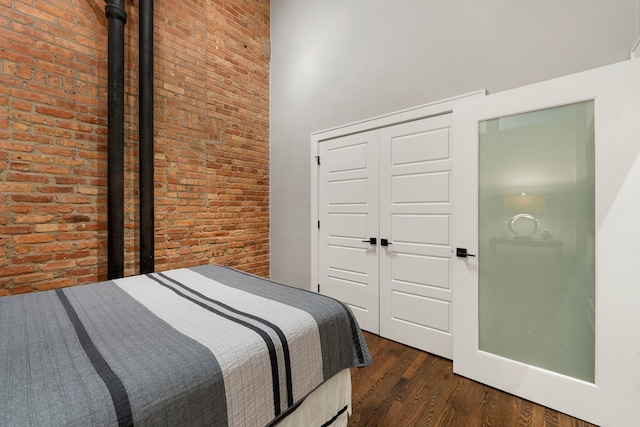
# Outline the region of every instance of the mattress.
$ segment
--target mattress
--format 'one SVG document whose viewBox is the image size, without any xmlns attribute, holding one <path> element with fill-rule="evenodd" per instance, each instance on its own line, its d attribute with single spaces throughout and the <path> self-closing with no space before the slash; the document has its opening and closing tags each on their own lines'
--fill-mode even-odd
<svg viewBox="0 0 640 427">
<path fill-rule="evenodd" d="M 371 360 L 364 338 L 351 311 L 342 303 L 318 294 L 280 284 L 226 267 L 209 265 L 149 274 L 56 290 L 0 298 L 0 425 L 54 425 L 76 426 L 99 425 L 265 426 L 284 416 L 327 380 L 348 368 L 367 366 Z"/>
</svg>

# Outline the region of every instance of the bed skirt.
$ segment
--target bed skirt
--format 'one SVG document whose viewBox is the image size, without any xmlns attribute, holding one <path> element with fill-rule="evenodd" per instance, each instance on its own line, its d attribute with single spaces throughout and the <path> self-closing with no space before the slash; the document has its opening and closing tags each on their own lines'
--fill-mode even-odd
<svg viewBox="0 0 640 427">
<path fill-rule="evenodd" d="M 344 369 L 321 385 L 317 389 L 304 399 L 300 405 L 291 413 L 287 415 L 280 421 L 275 424 L 276 427 L 323 426 L 322 427 L 347 427 L 348 417 L 352 413 L 351 400 L 351 380 L 350 369 Z"/>
</svg>

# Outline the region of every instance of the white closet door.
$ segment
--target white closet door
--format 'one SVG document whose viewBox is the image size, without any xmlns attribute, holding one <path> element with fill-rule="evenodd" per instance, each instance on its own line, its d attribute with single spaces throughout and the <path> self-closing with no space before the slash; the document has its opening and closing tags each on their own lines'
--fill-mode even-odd
<svg viewBox="0 0 640 427">
<path fill-rule="evenodd" d="M 380 334 L 384 337 L 448 358 L 452 358 L 451 261 L 451 159 L 450 134 L 451 114 L 447 114 L 385 128 L 380 131 L 380 238 L 389 241 L 388 247 L 381 239 L 380 254 Z"/>
<path fill-rule="evenodd" d="M 379 332 L 378 246 L 369 242 L 370 238 L 378 238 L 379 203 L 378 186 L 378 131 L 372 131 L 321 142 L 319 146 L 320 163 L 319 170 L 319 214 L 320 222 L 319 245 L 319 284 L 321 293 L 335 298 L 349 305 L 356 317 L 361 328 L 376 334 Z"/>
</svg>

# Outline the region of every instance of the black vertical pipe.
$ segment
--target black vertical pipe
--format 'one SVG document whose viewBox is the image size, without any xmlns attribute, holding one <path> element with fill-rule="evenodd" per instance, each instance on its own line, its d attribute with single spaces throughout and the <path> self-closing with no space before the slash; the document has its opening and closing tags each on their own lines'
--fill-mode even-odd
<svg viewBox="0 0 640 427">
<path fill-rule="evenodd" d="M 139 29 L 139 160 L 140 225 L 140 270 L 142 274 L 154 272 L 154 155 L 153 138 L 154 134 L 153 77 L 153 0 L 140 0 L 139 9 L 140 22 Z"/>
<path fill-rule="evenodd" d="M 108 226 L 108 279 L 120 278 L 124 276 L 124 27 L 128 18 L 124 8 L 124 0 L 106 0 L 105 13 L 108 20 L 108 210 L 107 214 Z"/>
</svg>

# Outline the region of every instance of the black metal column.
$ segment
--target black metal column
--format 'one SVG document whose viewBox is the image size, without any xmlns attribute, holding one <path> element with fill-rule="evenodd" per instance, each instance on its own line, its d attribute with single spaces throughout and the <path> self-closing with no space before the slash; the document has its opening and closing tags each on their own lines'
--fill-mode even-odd
<svg viewBox="0 0 640 427">
<path fill-rule="evenodd" d="M 140 22 L 139 31 L 139 162 L 140 223 L 140 270 L 142 274 L 154 272 L 154 146 L 153 65 L 153 0 L 140 0 L 139 9 Z"/>
<path fill-rule="evenodd" d="M 120 278 L 124 276 L 124 44 L 124 27 L 128 18 L 124 8 L 124 0 L 106 0 L 105 13 L 108 20 L 108 210 L 107 214 L 108 226 L 108 279 Z"/>
</svg>

